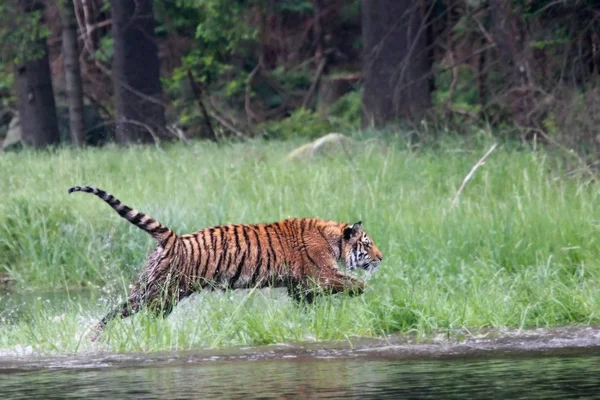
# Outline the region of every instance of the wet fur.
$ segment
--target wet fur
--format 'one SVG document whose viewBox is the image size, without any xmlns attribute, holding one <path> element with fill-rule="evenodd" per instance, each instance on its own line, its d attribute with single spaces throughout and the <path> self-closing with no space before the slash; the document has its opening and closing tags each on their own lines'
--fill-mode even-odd
<svg viewBox="0 0 600 400">
<path fill-rule="evenodd" d="M 149 255 L 146 264 L 129 295 L 128 300 L 112 310 L 99 322 L 96 328 L 101 331 L 110 320 L 118 317 L 125 318 L 137 312 L 144 306 L 148 307 L 156 314 L 168 315 L 178 301 L 201 289 L 234 289 L 271 286 L 287 288 L 290 295 L 298 301 L 312 301 L 314 284 L 323 292 L 333 293 L 346 292 L 352 295 L 361 294 L 364 289 L 364 282 L 339 270 L 336 263 L 341 260 L 348 269 L 363 268 L 371 271 L 377 267 L 383 255 L 362 229 L 360 222 L 352 225 L 317 219 L 288 219 L 273 223 L 249 225 L 239 224 L 216 226 L 200 230 L 191 234 L 179 235 L 152 218 L 125 205 L 111 195 L 102 190 L 86 186 L 69 188 L 69 193 L 80 191 L 94 194 L 104 200 L 124 218 L 148 233 L 158 242 L 157 246 Z"/>
</svg>

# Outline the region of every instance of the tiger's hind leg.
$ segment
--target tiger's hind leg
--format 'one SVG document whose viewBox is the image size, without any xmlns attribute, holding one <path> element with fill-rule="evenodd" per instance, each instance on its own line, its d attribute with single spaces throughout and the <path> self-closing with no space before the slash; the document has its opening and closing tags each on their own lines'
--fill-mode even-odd
<svg viewBox="0 0 600 400">
<path fill-rule="evenodd" d="M 118 318 L 123 319 L 131 316 L 137 313 L 143 308 L 147 308 L 152 315 L 157 318 L 165 318 L 171 313 L 178 302 L 191 293 L 178 293 L 166 292 L 161 294 L 157 294 L 152 291 L 146 296 L 141 296 L 137 293 L 129 297 L 129 299 L 111 310 L 94 326 L 91 340 L 95 341 L 104 330 L 107 324 L 114 319 Z"/>
<path fill-rule="evenodd" d="M 151 313 L 157 316 L 161 315 L 165 316 L 169 314 L 172 310 L 174 302 L 165 287 L 155 282 L 150 285 L 142 283 L 144 281 L 138 281 L 131 293 L 126 301 L 120 304 L 107 313 L 93 328 L 91 338 L 94 342 L 104 330 L 109 322 L 117 318 L 122 319 L 129 317 L 139 312 L 142 308 L 147 307 Z M 145 286 L 145 289 L 140 289 Z"/>
<path fill-rule="evenodd" d="M 127 301 L 124 302 L 107 313 L 92 329 L 90 336 L 91 341 L 96 341 L 101 333 L 104 332 L 106 325 L 112 320 L 118 318 L 126 318 L 136 313 L 140 310 L 142 305 L 141 303 L 139 294 L 135 293 L 130 296 Z"/>
<path fill-rule="evenodd" d="M 104 316 L 94 328 L 96 332 L 92 339 L 95 340 L 99 334 L 103 332 L 107 324 L 112 320 L 116 318 L 126 318 L 138 312 L 143 308 L 147 308 L 156 317 L 162 316 L 163 318 L 169 315 L 172 311 L 174 307 L 179 301 L 193 292 L 190 282 L 173 273 L 174 267 L 168 262 L 161 264 L 158 260 L 161 253 L 156 250 L 150 254 L 148 266 L 142 272 L 129 296 L 127 301 L 119 305 Z"/>
<path fill-rule="evenodd" d="M 178 289 L 168 290 L 170 289 L 164 289 L 157 293 L 153 293 L 153 295 L 149 296 L 146 306 L 152 315 L 156 318 L 165 318 L 171 314 L 177 304 L 186 297 L 188 297 L 193 291 L 192 290 Z"/>
</svg>

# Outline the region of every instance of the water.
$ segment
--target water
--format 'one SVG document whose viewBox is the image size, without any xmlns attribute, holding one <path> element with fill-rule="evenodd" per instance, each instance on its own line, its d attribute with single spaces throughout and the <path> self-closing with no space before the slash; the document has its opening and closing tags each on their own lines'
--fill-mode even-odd
<svg viewBox="0 0 600 400">
<path fill-rule="evenodd" d="M 56 355 L 45 357 L 37 355 L 17 356 L 0 352 L 0 398 L 5 399 L 58 398 L 149 399 L 324 398 L 496 399 L 538 399 L 600 398 L 600 327 L 579 328 L 539 329 L 529 331 L 507 330 L 492 335 L 456 341 L 435 339 L 425 343 L 403 336 L 366 340 L 354 340 L 350 343 L 331 343 L 245 347 L 208 351 L 131 354 L 105 354 L 97 351 L 72 355 Z M 97 295 L 85 292 L 71 293 L 62 300 L 52 293 L 31 295 L 10 293 L 0 297 L 0 313 L 4 324 L 20 320 L 34 307 L 56 307 L 58 312 L 65 302 L 97 303 Z"/>
<path fill-rule="evenodd" d="M 8 291 L 0 289 L 0 324 L 8 324 L 16 322 L 23 318 L 26 318 L 37 309 L 54 310 L 59 314 L 64 311 L 65 307 L 69 303 L 73 303 L 86 305 L 95 304 L 100 301 L 101 295 L 98 291 L 87 289 L 81 289 L 66 291 L 42 291 L 14 290 Z"/>
<path fill-rule="evenodd" d="M 597 398 L 600 394 L 600 352 L 578 349 L 555 354 L 514 356 L 486 359 L 467 356 L 431 359 L 407 359 L 391 351 L 340 356 L 328 355 L 323 351 L 318 355 L 296 354 L 292 351 L 274 358 L 262 358 L 242 357 L 238 359 L 187 355 L 158 357 L 144 356 L 116 356 L 86 360 L 53 359 L 31 364 L 0 364 L 0 391 L 3 399 L 59 398 L 114 399 L 163 399 L 216 398 L 220 399 L 255 398 L 370 398 L 453 399 L 463 398 L 536 399 Z"/>
</svg>

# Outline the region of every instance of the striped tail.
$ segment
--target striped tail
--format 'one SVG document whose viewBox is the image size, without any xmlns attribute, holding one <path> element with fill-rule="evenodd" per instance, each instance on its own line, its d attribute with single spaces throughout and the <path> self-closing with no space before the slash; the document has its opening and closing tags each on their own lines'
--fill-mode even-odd
<svg viewBox="0 0 600 400">
<path fill-rule="evenodd" d="M 173 234 L 173 231 L 163 225 L 154 219 L 138 211 L 127 206 L 110 194 L 100 189 L 87 186 L 76 186 L 69 189 L 67 193 L 79 192 L 79 191 L 93 194 L 99 197 L 109 204 L 119 215 L 127 220 L 134 225 L 150 234 L 156 241 L 161 241 Z"/>
</svg>

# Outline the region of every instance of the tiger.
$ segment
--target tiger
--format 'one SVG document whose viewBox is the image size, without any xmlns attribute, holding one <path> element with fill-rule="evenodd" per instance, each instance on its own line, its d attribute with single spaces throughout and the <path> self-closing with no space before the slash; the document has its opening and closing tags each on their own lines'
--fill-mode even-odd
<svg viewBox="0 0 600 400">
<path fill-rule="evenodd" d="M 157 244 L 147 257 L 146 263 L 129 291 L 127 299 L 111 310 L 92 329 L 99 334 L 112 319 L 130 317 L 145 307 L 154 315 L 167 316 L 178 302 L 195 292 L 204 289 L 242 289 L 270 287 L 285 287 L 289 296 L 297 302 L 312 303 L 316 294 L 332 294 L 345 292 L 352 296 L 363 294 L 365 287 L 364 281 L 339 270 L 338 261 L 344 264 L 347 271 L 364 270 L 371 274 L 378 268 L 383 258 L 382 253 L 362 228 L 362 221 L 351 224 L 313 218 L 290 218 L 271 223 L 245 224 L 232 224 L 208 227 L 189 234 L 179 235 L 156 220 L 124 204 L 112 195 L 103 190 L 88 186 L 76 186 L 68 189 L 68 193 L 80 192 L 91 193 L 105 201 L 122 217 L 153 237 Z"/>
</svg>

